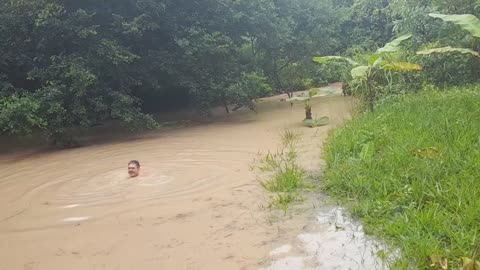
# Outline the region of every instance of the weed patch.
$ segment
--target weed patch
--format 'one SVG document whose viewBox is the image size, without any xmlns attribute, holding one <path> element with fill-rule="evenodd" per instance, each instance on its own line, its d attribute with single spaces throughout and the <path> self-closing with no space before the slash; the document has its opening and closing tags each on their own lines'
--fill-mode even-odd
<svg viewBox="0 0 480 270">
<path fill-rule="evenodd" d="M 259 178 L 260 185 L 270 194 L 270 207 L 277 207 L 283 210 L 285 214 L 292 203 L 301 199 L 300 191 L 305 188 L 304 177 L 305 179 L 305 172 L 297 162 L 297 158 L 296 143 L 301 139 L 301 133 L 291 130 L 284 130 L 281 135 L 282 144 L 280 149 L 275 152 L 268 152 L 265 154 L 259 154 L 259 157 L 254 162 L 251 167 L 252 170 L 256 170 L 260 173 Z"/>
</svg>

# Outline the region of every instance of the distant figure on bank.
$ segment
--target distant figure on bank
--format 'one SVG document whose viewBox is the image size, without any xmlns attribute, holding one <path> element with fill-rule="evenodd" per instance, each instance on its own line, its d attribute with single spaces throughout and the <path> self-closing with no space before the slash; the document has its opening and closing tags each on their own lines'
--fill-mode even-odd
<svg viewBox="0 0 480 270">
<path fill-rule="evenodd" d="M 128 164 L 128 174 L 133 178 L 138 176 L 140 171 L 140 163 L 136 160 L 131 160 Z"/>
</svg>

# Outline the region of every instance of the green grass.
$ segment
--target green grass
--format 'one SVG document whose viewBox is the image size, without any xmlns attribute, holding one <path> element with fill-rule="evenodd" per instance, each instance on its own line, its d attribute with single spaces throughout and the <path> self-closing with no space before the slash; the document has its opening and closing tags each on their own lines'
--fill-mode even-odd
<svg viewBox="0 0 480 270">
<path fill-rule="evenodd" d="M 333 131 L 325 146 L 325 157 L 327 164 L 325 175 L 324 189 L 330 194 L 342 200 L 350 207 L 352 214 L 363 222 L 366 231 L 379 237 L 399 248 L 402 254 L 401 258 L 393 265 L 391 269 L 429 269 L 426 257 L 431 255 L 448 257 L 450 269 L 459 269 L 459 258 L 463 256 L 479 259 L 480 255 L 480 87 L 467 89 L 452 89 L 446 92 L 426 91 L 421 94 L 392 98 L 379 105 L 374 113 L 367 113 L 356 116 L 343 127 Z"/>
<path fill-rule="evenodd" d="M 299 165 L 297 161 L 296 143 L 300 140 L 301 136 L 299 132 L 286 129 L 281 134 L 281 138 L 282 144 L 280 149 L 275 152 L 269 152 L 260 156 L 251 167 L 252 170 L 258 170 L 261 175 L 259 180 L 260 184 L 270 195 L 270 207 L 277 207 L 281 209 L 286 213 L 290 205 L 296 201 L 300 200 L 300 191 L 305 188 L 304 180 L 305 176 L 305 171 Z"/>
<path fill-rule="evenodd" d="M 293 192 L 298 189 L 303 188 L 304 171 L 295 164 L 289 165 L 285 164 L 276 169 L 273 174 L 270 178 L 261 182 L 262 187 L 271 192 L 281 193 L 284 192 Z"/>
</svg>

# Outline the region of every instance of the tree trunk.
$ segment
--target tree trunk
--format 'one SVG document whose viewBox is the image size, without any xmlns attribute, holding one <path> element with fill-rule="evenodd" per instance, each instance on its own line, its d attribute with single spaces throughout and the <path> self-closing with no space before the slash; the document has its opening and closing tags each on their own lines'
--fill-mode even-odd
<svg viewBox="0 0 480 270">
<path fill-rule="evenodd" d="M 227 99 L 225 95 L 225 93 L 223 93 L 222 96 L 222 102 L 227 114 L 231 113 L 230 112 L 229 107 L 228 109 L 228 104 Z"/>
<path fill-rule="evenodd" d="M 227 115 L 228 113 L 229 115 L 230 111 L 227 104 L 225 103 L 224 102 L 224 107 L 226 111 Z"/>
<path fill-rule="evenodd" d="M 312 120 L 312 116 L 311 107 L 305 107 L 305 112 L 306 118 L 304 119 L 311 120 Z"/>
<path fill-rule="evenodd" d="M 290 93 L 282 84 L 280 79 L 278 75 L 278 71 L 280 71 L 283 67 L 279 69 L 277 69 L 277 64 L 276 59 L 277 58 L 273 57 L 273 72 L 272 70 L 273 79 L 277 82 L 278 86 L 281 90 L 283 93 L 287 93 L 288 97 L 291 98 Z"/>
</svg>

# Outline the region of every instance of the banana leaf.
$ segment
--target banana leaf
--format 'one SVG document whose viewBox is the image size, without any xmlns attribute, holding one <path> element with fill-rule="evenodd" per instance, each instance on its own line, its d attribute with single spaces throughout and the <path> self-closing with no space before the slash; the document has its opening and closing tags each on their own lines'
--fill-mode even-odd
<svg viewBox="0 0 480 270">
<path fill-rule="evenodd" d="M 396 52 L 400 50 L 400 46 L 402 42 L 411 38 L 412 36 L 411 34 L 407 34 L 399 37 L 386 44 L 384 47 L 378 49 L 377 52 L 378 53 L 389 53 Z"/>
<path fill-rule="evenodd" d="M 467 31 L 472 35 L 480 38 L 480 19 L 479 19 L 475 16 L 470 14 L 450 15 L 439 14 L 435 13 L 431 13 L 428 15 L 434 18 L 439 18 L 447 22 L 451 22 L 458 25 L 463 29 Z"/>
<path fill-rule="evenodd" d="M 353 78 L 363 78 L 367 76 L 367 71 L 368 73 L 369 67 L 367 66 L 359 66 L 355 68 L 354 67 L 351 71 L 351 74 Z"/>
<path fill-rule="evenodd" d="M 427 55 L 437 53 L 455 53 L 470 54 L 477 57 L 480 57 L 480 54 L 470 49 L 464 48 L 454 48 L 450 46 L 446 46 L 448 47 L 435 48 L 418 51 L 417 54 L 422 55 Z"/>
<path fill-rule="evenodd" d="M 349 58 L 345 57 L 337 56 L 324 56 L 322 57 L 315 57 L 314 56 L 313 61 L 319 63 L 325 63 L 334 60 L 339 60 L 346 61 L 352 65 L 354 66 L 358 66 L 359 64 L 353 60 Z"/>
</svg>

